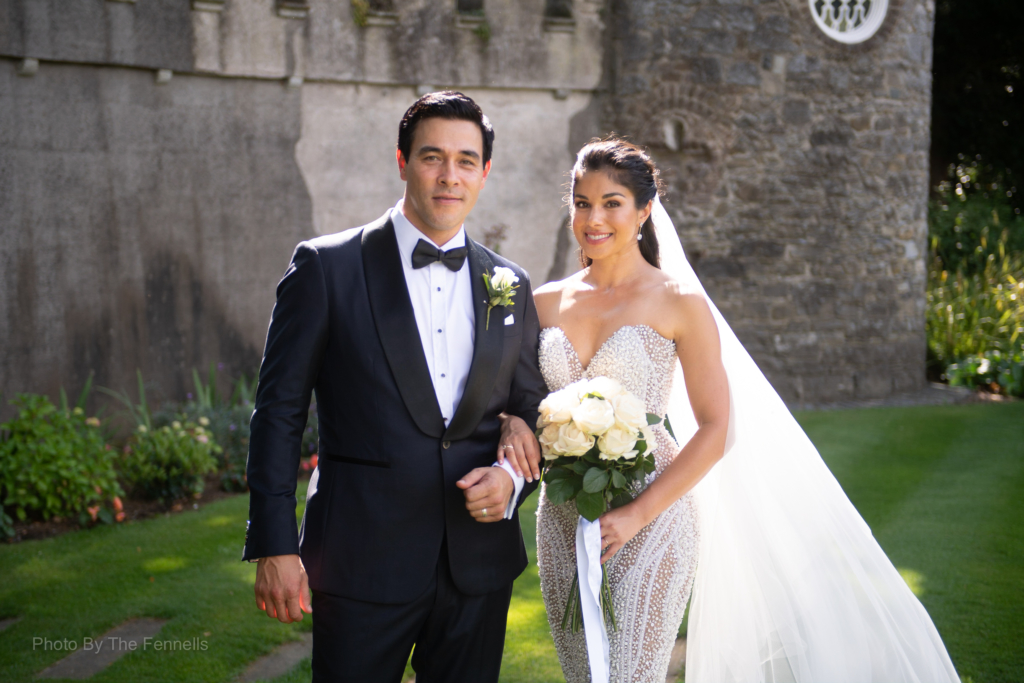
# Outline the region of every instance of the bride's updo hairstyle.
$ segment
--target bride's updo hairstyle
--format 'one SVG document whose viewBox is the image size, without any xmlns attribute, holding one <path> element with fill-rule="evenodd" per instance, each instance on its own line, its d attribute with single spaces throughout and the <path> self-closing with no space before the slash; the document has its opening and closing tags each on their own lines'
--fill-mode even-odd
<svg viewBox="0 0 1024 683">
<path fill-rule="evenodd" d="M 629 189 L 634 196 L 637 210 L 643 208 L 660 193 L 661 183 L 658 170 L 648 154 L 641 148 L 614 135 L 603 139 L 594 138 L 579 151 L 572 173 L 572 178 L 568 199 L 570 207 L 574 206 L 574 192 L 576 183 L 586 172 L 603 171 L 607 173 L 619 184 Z M 648 217 L 641 228 L 642 239 L 637 242 L 642 255 L 647 262 L 660 269 L 659 248 L 652 217 Z M 579 256 L 582 267 L 589 267 L 592 262 L 580 247 Z"/>
</svg>

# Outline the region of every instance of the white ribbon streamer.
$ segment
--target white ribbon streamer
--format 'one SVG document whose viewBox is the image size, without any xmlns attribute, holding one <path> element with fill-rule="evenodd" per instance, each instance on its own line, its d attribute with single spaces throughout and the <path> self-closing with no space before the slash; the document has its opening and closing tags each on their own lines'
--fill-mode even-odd
<svg viewBox="0 0 1024 683">
<path fill-rule="evenodd" d="M 599 519 L 591 522 L 581 516 L 577 526 L 576 545 L 577 570 L 579 579 L 580 601 L 591 675 L 591 683 L 608 683 L 610 675 L 610 653 L 605 621 L 600 602 L 600 594 L 602 581 L 601 552 L 601 535 Z"/>
</svg>

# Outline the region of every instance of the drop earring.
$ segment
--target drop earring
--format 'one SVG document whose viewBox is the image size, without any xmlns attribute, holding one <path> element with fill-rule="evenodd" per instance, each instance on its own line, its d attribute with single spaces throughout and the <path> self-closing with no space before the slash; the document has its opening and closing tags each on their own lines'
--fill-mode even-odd
<svg viewBox="0 0 1024 683">
<path fill-rule="evenodd" d="M 642 227 L 641 225 L 638 229 L 637 241 L 641 241 L 643 237 L 642 232 Z"/>
</svg>

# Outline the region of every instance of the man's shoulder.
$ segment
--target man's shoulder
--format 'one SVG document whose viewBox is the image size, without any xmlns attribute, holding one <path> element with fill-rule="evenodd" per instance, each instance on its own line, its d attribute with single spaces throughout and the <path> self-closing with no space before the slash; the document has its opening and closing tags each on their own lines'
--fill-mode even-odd
<svg viewBox="0 0 1024 683">
<path fill-rule="evenodd" d="M 367 230 L 376 229 L 384 225 L 389 220 L 390 212 L 388 212 L 376 220 L 368 224 L 334 233 L 323 235 L 301 242 L 298 247 L 310 249 L 321 255 L 338 255 L 359 254 L 362 236 Z"/>
</svg>

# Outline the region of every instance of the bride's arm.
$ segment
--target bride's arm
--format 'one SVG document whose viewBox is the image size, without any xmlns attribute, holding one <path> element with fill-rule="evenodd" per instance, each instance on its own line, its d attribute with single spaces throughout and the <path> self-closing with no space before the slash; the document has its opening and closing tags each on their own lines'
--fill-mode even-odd
<svg viewBox="0 0 1024 683">
<path fill-rule="evenodd" d="M 683 368 L 688 396 L 698 428 L 671 464 L 634 501 L 601 516 L 602 547 L 606 548 L 602 561 L 609 559 L 640 530 L 693 488 L 723 455 L 728 427 L 730 407 L 728 382 L 722 361 L 717 325 L 703 295 L 694 293 L 673 293 L 671 297 L 672 324 L 679 360 Z"/>
</svg>

